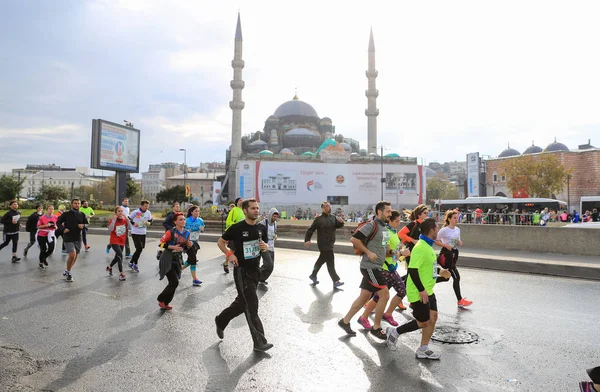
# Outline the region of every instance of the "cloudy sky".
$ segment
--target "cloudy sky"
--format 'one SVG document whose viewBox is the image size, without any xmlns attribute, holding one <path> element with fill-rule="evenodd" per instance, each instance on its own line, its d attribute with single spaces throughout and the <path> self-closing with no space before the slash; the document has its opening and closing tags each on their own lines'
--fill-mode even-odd
<svg viewBox="0 0 600 392">
<path fill-rule="evenodd" d="M 0 171 L 31 164 L 55 163 L 64 166 L 89 166 L 92 118 L 101 118 L 115 122 L 132 121 L 142 132 L 142 171 L 151 163 L 184 160 L 179 148 L 188 148 L 188 163 L 194 165 L 204 161 L 222 161 L 230 140 L 231 63 L 237 11 L 241 11 L 245 61 L 243 134 L 262 129 L 265 119 L 283 102 L 292 98 L 297 87 L 299 98 L 313 105 L 320 117 L 331 117 L 338 133 L 357 139 L 366 147 L 366 75 L 369 28 L 373 27 L 376 49 L 379 122 L 378 142 L 388 151 L 432 161 L 464 160 L 469 151 L 496 156 L 509 144 L 521 152 L 533 142 L 543 147 L 556 138 L 571 148 L 588 141 L 600 147 L 600 25 L 597 21 L 600 5 L 598 1 L 496 1 L 361 2 L 305 0 L 301 2 L 261 1 L 57 0 L 53 1 L 3 0 L 2 5 L 3 21 L 0 27 Z"/>
</svg>

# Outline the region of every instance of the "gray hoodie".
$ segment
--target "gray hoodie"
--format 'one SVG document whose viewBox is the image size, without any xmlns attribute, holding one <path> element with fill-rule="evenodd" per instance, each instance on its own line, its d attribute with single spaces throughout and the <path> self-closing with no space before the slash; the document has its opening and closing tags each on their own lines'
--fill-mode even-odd
<svg viewBox="0 0 600 392">
<path fill-rule="evenodd" d="M 276 213 L 280 216 L 279 211 L 275 208 L 271 208 L 268 213 L 267 218 L 262 223 L 267 227 L 267 231 L 269 235 L 268 242 L 269 251 L 274 252 L 274 242 L 277 232 L 277 222 L 272 223 L 272 216 Z"/>
</svg>

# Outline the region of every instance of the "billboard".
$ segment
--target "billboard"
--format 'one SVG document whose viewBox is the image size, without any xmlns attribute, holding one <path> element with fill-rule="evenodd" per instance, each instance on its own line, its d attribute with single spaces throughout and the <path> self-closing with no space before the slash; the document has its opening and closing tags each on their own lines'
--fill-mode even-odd
<svg viewBox="0 0 600 392">
<path fill-rule="evenodd" d="M 480 159 L 478 151 L 477 153 L 471 153 L 467 154 L 467 197 L 479 197 L 480 195 L 479 182 L 480 184 Z"/>
<path fill-rule="evenodd" d="M 93 120 L 92 137 L 91 167 L 97 169 L 138 173 L 139 169 L 140 141 L 140 130 L 99 119 Z"/>
<path fill-rule="evenodd" d="M 213 205 L 215 206 L 221 204 L 220 198 L 221 194 L 221 182 L 219 181 L 213 181 L 213 192 L 212 197 Z"/>
<path fill-rule="evenodd" d="M 373 204 L 381 199 L 381 164 L 352 164 L 263 161 L 239 161 L 238 166 L 238 184 L 241 198 L 255 197 L 261 202 L 283 204 L 316 204 L 326 201 L 337 205 L 360 204 Z M 421 168 L 415 164 L 401 165 L 387 163 L 384 167 L 384 176 L 386 183 L 384 198 L 395 204 L 409 205 L 418 204 L 423 198 L 423 178 Z"/>
</svg>

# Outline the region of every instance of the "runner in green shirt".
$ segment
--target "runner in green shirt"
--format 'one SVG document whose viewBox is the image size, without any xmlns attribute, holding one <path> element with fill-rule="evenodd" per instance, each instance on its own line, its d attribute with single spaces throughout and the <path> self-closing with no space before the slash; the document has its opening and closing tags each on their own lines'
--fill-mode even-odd
<svg viewBox="0 0 600 392">
<path fill-rule="evenodd" d="M 95 212 L 92 208 L 88 206 L 88 202 L 84 199 L 82 202 L 82 207 L 80 207 L 79 211 L 85 215 L 88 221 L 89 222 L 90 222 L 92 217 L 95 216 Z M 87 251 L 88 251 L 90 247 L 87 243 L 87 227 L 85 227 L 82 231 L 82 237 L 86 252 Z"/>
</svg>

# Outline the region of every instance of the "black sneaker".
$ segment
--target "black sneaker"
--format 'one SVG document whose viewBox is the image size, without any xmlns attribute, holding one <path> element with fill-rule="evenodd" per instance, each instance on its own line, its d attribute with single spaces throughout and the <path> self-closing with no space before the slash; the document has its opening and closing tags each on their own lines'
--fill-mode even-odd
<svg viewBox="0 0 600 392">
<path fill-rule="evenodd" d="M 215 317 L 215 319 L 216 331 L 219 338 L 222 339 L 224 338 L 224 330 L 222 329 L 218 326 L 217 317 Z"/>
<path fill-rule="evenodd" d="M 310 274 L 309 278 L 312 282 L 313 285 L 315 285 L 319 284 L 319 282 L 316 277 L 317 276 L 311 275 Z"/>
<path fill-rule="evenodd" d="M 44 266 L 46 266 L 47 268 L 48 264 L 48 263 L 45 259 L 43 262 Z"/>
<path fill-rule="evenodd" d="M 107 272 L 109 272 L 107 273 L 111 276 L 113 275 L 112 270 L 113 269 L 109 266 L 107 266 L 105 270 Z"/>
<path fill-rule="evenodd" d="M 227 263 L 223 263 L 223 267 L 224 273 L 228 274 L 230 271 Z"/>
<path fill-rule="evenodd" d="M 40 269 L 44 269 L 44 264 L 43 263 L 39 263 L 39 267 Z"/>
<path fill-rule="evenodd" d="M 67 274 L 69 275 L 66 275 L 66 281 L 69 282 L 73 282 L 73 278 L 71 274 Z"/>
<path fill-rule="evenodd" d="M 23 252 L 23 255 L 26 259 L 28 251 L 28 250 L 26 247 Z"/>
<path fill-rule="evenodd" d="M 12 263 L 16 263 L 20 262 L 21 259 L 16 256 L 13 256 L 12 259 Z"/>
<path fill-rule="evenodd" d="M 259 352 L 265 352 L 269 350 L 269 349 L 273 347 L 273 344 L 269 343 L 265 343 L 263 344 L 254 346 L 253 350 Z"/>
<path fill-rule="evenodd" d="M 356 336 L 356 332 L 355 331 L 351 329 L 350 324 L 348 324 L 344 323 L 343 319 L 340 319 L 338 323 L 338 327 L 339 326 L 350 336 Z"/>
<path fill-rule="evenodd" d="M 264 285 L 268 285 L 268 282 L 265 280 L 261 280 L 258 282 Z"/>
</svg>

